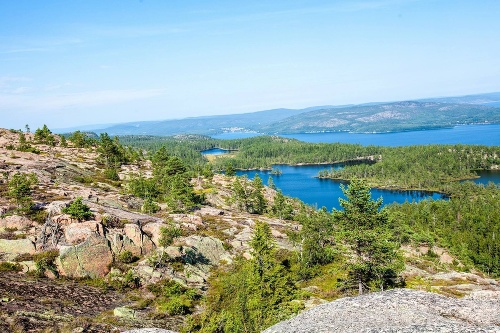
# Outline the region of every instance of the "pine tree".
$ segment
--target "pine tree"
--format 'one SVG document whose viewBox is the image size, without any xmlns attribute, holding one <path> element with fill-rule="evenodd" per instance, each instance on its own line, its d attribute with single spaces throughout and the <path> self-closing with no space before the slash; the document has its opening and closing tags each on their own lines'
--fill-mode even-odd
<svg viewBox="0 0 500 333">
<path fill-rule="evenodd" d="M 225 173 L 225 175 L 231 177 L 236 175 L 236 172 L 232 164 L 230 162 L 226 164 Z"/>
<path fill-rule="evenodd" d="M 33 203 L 31 196 L 32 194 L 32 186 L 36 184 L 39 181 L 34 173 L 27 174 L 21 173 L 17 173 L 12 176 L 7 185 L 9 190 L 7 194 L 15 200 L 19 210 L 26 213 L 30 210 Z"/>
<path fill-rule="evenodd" d="M 342 210 L 334 210 L 333 214 L 337 223 L 341 226 L 346 241 L 351 247 L 354 256 L 349 264 L 350 274 L 357 283 L 359 295 L 367 289 L 382 289 L 386 286 L 390 286 L 404 266 L 400 256 L 397 251 L 399 245 L 392 240 L 389 223 L 388 215 L 385 210 L 380 210 L 382 203 L 381 198 L 376 201 L 371 200 L 371 195 L 369 186 L 363 180 L 353 179 L 347 188 L 341 184 L 342 190 L 347 199 L 339 199 Z"/>
</svg>

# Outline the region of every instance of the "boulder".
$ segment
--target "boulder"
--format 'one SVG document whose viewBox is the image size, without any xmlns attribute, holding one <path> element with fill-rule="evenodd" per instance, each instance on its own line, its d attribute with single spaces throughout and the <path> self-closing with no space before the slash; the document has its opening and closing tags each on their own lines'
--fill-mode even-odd
<svg viewBox="0 0 500 333">
<path fill-rule="evenodd" d="M 101 224 L 95 221 L 87 221 L 80 223 L 73 223 L 64 227 L 64 234 L 67 242 L 71 244 L 75 244 L 80 243 L 85 240 L 92 235 L 104 236 L 103 232 L 103 228 Z"/>
<path fill-rule="evenodd" d="M 45 207 L 45 208 L 49 216 L 53 216 L 62 214 L 62 209 L 68 206 L 69 205 L 69 201 L 54 201 L 50 203 Z"/>
<path fill-rule="evenodd" d="M 36 252 L 35 249 L 35 245 L 28 239 L 20 239 L 12 240 L 0 239 L 0 255 L 3 260 L 12 260 L 20 254 L 28 253 L 32 254 Z"/>
<path fill-rule="evenodd" d="M 110 272 L 110 266 L 113 261 L 113 255 L 111 251 L 109 242 L 106 238 L 95 235 L 92 235 L 82 243 L 72 246 L 61 246 L 58 261 L 58 265 L 61 275 L 72 277 L 89 277 L 94 278 L 99 277 L 103 277 Z"/>
<path fill-rule="evenodd" d="M 27 229 L 33 226 L 34 222 L 27 218 L 27 217 L 15 215 L 11 215 L 13 216 L 6 216 L 5 218 L 1 218 L 0 221 L 0 227 L 9 228 L 14 228 L 18 230 L 22 230 Z"/>
<path fill-rule="evenodd" d="M 222 260 L 226 261 L 227 263 L 231 263 L 232 261 L 230 254 L 224 249 L 222 241 L 216 238 L 212 237 L 205 237 L 196 235 L 192 235 L 184 239 L 185 244 L 189 247 L 195 252 L 194 255 L 195 262 L 193 262 L 194 264 L 198 261 L 204 264 L 216 265 Z M 186 253 L 189 249 L 185 249 Z"/>
<path fill-rule="evenodd" d="M 136 311 L 132 309 L 125 307 L 117 307 L 119 308 L 115 308 L 113 311 L 114 316 L 122 318 L 131 319 L 137 318 L 136 317 Z"/>
<path fill-rule="evenodd" d="M 155 247 L 149 236 L 142 231 L 138 224 L 126 224 L 124 227 L 124 233 L 134 244 L 140 248 L 140 256 L 151 252 Z"/>
<path fill-rule="evenodd" d="M 196 213 L 202 216 L 217 216 L 224 215 L 224 211 L 223 210 L 212 207 L 206 206 L 204 206 L 200 208 Z"/>
<path fill-rule="evenodd" d="M 153 243 L 157 246 L 159 246 L 159 242 L 161 235 L 161 228 L 167 226 L 163 223 L 159 222 L 154 222 L 146 224 L 142 228 L 143 232 L 144 232 L 149 235 Z"/>
<path fill-rule="evenodd" d="M 142 243 L 142 232 L 138 225 L 136 224 L 125 224 L 123 230 L 125 235 L 136 245 L 140 247 Z"/>
<path fill-rule="evenodd" d="M 111 243 L 111 250 L 115 255 L 119 255 L 123 251 L 129 251 L 135 256 L 140 256 L 142 253 L 141 247 L 137 245 L 129 238 L 127 236 L 120 233 L 110 233 L 107 237 Z"/>
</svg>

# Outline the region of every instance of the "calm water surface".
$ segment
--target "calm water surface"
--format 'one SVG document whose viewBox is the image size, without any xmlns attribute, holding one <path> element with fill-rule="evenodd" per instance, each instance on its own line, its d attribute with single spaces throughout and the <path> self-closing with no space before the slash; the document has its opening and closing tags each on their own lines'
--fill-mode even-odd
<svg viewBox="0 0 500 333">
<path fill-rule="evenodd" d="M 477 184 L 482 184 L 486 185 L 491 182 L 496 184 L 500 184 L 500 170 L 487 170 L 483 171 L 476 171 L 476 172 L 480 178 L 473 179 L 472 181 L 476 183 Z"/>
<path fill-rule="evenodd" d="M 301 134 L 279 135 L 283 137 L 293 138 L 301 141 L 315 143 L 331 143 L 335 142 L 346 143 L 353 143 L 365 145 L 396 146 L 435 144 L 472 144 L 492 146 L 493 145 L 500 145 L 500 125 L 465 125 L 447 129 L 445 129 L 406 132 L 371 134 L 347 133 L 321 133 Z M 253 137 L 261 134 L 255 133 L 242 133 L 234 132 L 232 133 L 224 133 L 212 137 L 218 139 L 233 139 Z"/>
<path fill-rule="evenodd" d="M 226 154 L 230 152 L 230 150 L 227 150 L 218 148 L 214 148 L 212 149 L 201 151 L 202 156 L 203 155 L 221 155 Z"/>
<path fill-rule="evenodd" d="M 340 188 L 341 182 L 328 179 L 323 179 L 315 178 L 319 171 L 332 168 L 337 169 L 343 167 L 340 163 L 335 165 L 310 165 L 300 166 L 278 165 L 273 166 L 282 172 L 280 176 L 271 174 L 271 171 L 262 171 L 258 170 L 244 171 L 237 171 L 237 176 L 246 175 L 252 180 L 256 173 L 262 179 L 264 184 L 267 185 L 270 176 L 275 184 L 287 196 L 298 198 L 306 203 L 320 208 L 324 206 L 331 211 L 333 208 L 340 209 L 338 198 L 345 198 Z M 383 197 L 383 203 L 388 204 L 396 202 L 399 203 L 418 201 L 428 198 L 439 199 L 443 198 L 442 194 L 417 191 L 394 191 L 375 189 L 371 190 L 373 200 Z"/>
</svg>

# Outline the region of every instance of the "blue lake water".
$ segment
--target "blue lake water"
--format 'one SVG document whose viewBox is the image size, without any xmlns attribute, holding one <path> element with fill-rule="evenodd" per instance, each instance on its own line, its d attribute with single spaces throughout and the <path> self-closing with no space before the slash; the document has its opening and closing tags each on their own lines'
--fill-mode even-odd
<svg viewBox="0 0 500 333">
<path fill-rule="evenodd" d="M 218 148 L 214 148 L 212 149 L 201 151 L 202 156 L 203 155 L 221 155 L 231 152 L 228 150 Z"/>
<path fill-rule="evenodd" d="M 483 170 L 485 171 L 480 171 L 476 172 L 480 178 L 473 179 L 472 181 L 476 183 L 477 184 L 481 184 L 486 185 L 491 182 L 496 184 L 500 184 L 500 170 Z"/>
<path fill-rule="evenodd" d="M 356 143 L 364 145 L 398 146 L 436 144 L 474 144 L 491 146 L 500 144 L 500 125 L 465 125 L 447 129 L 377 134 L 327 133 L 283 135 L 283 137 L 294 138 L 304 142 L 321 143 L 339 142 L 344 143 Z M 298 198 L 307 204 L 314 205 L 320 208 L 324 206 L 329 210 L 333 208 L 340 209 L 338 198 L 343 196 L 340 186 L 341 182 L 332 180 L 315 178 L 319 171 L 333 167 L 337 168 L 341 165 L 315 165 L 299 166 L 278 165 L 276 166 L 283 174 L 274 176 L 270 171 L 237 171 L 237 175 L 247 175 L 251 180 L 257 173 L 267 186 L 269 176 L 271 176 L 275 185 L 286 195 Z M 384 204 L 418 201 L 428 198 L 439 199 L 443 198 L 442 194 L 417 191 L 393 191 L 372 189 L 372 198 L 376 199 L 382 196 Z M 500 185 L 500 171 L 482 171 L 477 174 L 481 177 L 473 180 L 477 184 L 486 184 L 490 181 Z M 221 134 L 213 137 L 219 139 L 234 139 L 258 136 L 258 133 L 242 133 L 234 132 Z M 222 150 L 215 153 L 225 153 Z"/>
<path fill-rule="evenodd" d="M 273 166 L 281 171 L 282 175 L 274 175 L 268 170 L 263 171 L 259 170 L 243 171 L 239 170 L 235 173 L 239 176 L 246 175 L 252 180 L 256 173 L 262 179 L 264 184 L 267 185 L 269 177 L 271 177 L 275 185 L 287 196 L 298 198 L 306 203 L 320 208 L 325 206 L 330 212 L 333 208 L 340 209 L 339 198 L 344 198 L 343 194 L 340 187 L 341 182 L 332 180 L 315 178 L 320 170 L 335 168 L 341 168 L 343 165 L 304 165 L 300 166 L 278 165 Z M 372 198 L 377 199 L 382 196 L 384 204 L 409 202 L 415 201 L 416 202 L 427 198 L 442 199 L 443 195 L 436 193 L 429 193 L 418 191 L 393 191 L 376 189 L 372 189 Z"/>
<path fill-rule="evenodd" d="M 436 144 L 472 144 L 492 146 L 493 145 L 500 145 L 500 125 L 462 125 L 451 128 L 432 130 L 404 132 L 371 134 L 349 133 L 344 132 L 336 133 L 320 133 L 279 135 L 283 137 L 293 138 L 301 141 L 315 143 L 331 143 L 335 142 L 346 143 L 353 143 L 365 145 L 398 146 Z M 234 132 L 220 134 L 212 137 L 218 139 L 235 139 L 253 137 L 261 134 L 255 133 L 245 133 Z"/>
</svg>

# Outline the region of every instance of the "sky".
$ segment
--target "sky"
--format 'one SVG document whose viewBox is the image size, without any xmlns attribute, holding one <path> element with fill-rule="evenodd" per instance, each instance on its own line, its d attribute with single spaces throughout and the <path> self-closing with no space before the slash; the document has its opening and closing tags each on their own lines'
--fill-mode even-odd
<svg viewBox="0 0 500 333">
<path fill-rule="evenodd" d="M 64 128 L 89 124 L 102 124 L 240 113 L 279 108 L 302 108 L 320 105 L 336 105 L 460 95 L 500 91 L 500 0 L 377 0 L 323 1 L 275 0 L 271 1 L 109 0 L 17 0 L 0 2 L 0 127 L 22 129 L 27 124 L 33 129 L 46 124 L 51 128 Z"/>
</svg>

